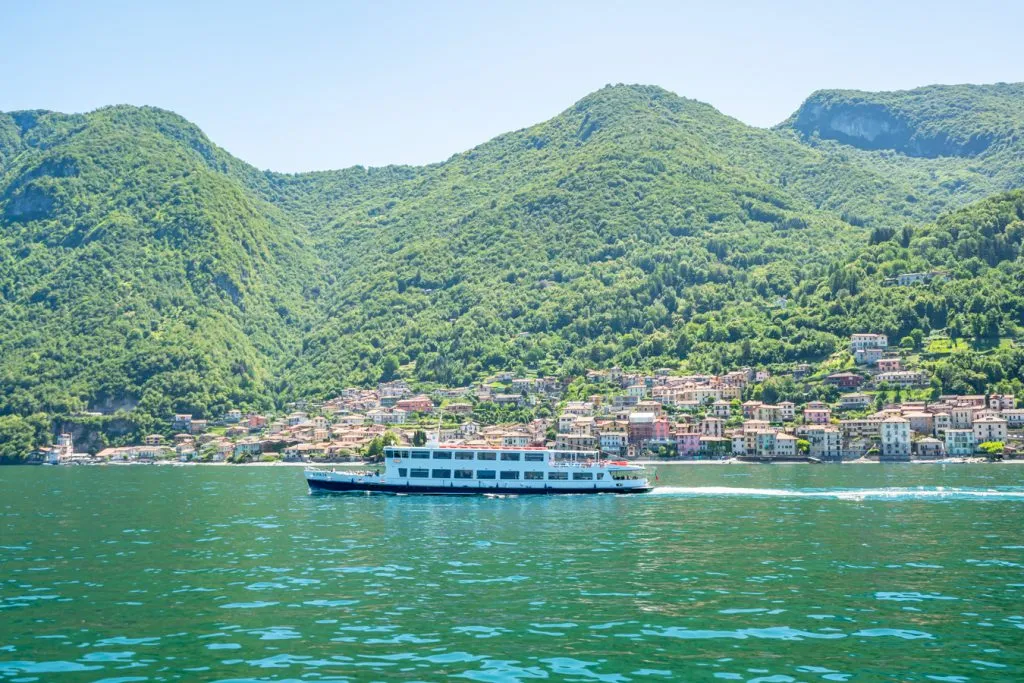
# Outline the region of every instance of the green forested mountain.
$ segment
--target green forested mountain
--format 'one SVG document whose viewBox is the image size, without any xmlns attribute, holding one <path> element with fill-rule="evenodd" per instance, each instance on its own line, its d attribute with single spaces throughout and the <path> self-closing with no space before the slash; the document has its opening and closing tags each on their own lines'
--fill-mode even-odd
<svg viewBox="0 0 1024 683">
<path fill-rule="evenodd" d="M 739 363 L 769 364 L 825 357 L 852 331 L 869 328 L 901 337 L 948 327 L 962 337 L 1013 337 L 1021 332 L 1021 195 L 1002 193 L 1024 185 L 1024 85 L 934 87 L 901 93 L 819 92 L 775 130 L 751 128 L 701 103 L 649 86 L 607 86 L 547 122 L 497 138 L 439 164 L 288 175 L 258 171 L 216 147 L 195 127 L 172 113 L 151 108 L 113 107 L 78 116 L 35 111 L 0 114 L 0 330 L 0 414 L 62 414 L 81 409 L 134 408 L 137 421 L 162 420 L 172 411 L 217 414 L 229 405 L 261 407 L 300 396 L 325 396 L 349 384 L 374 382 L 398 372 L 418 379 L 462 384 L 498 368 L 571 375 L 593 365 L 676 366 L 713 370 Z M 949 386 L 1003 380 L 1019 357 L 998 371 L 973 356 L 949 358 L 939 374 Z M 902 271 L 948 269 L 948 281 L 911 289 L 882 288 L 884 278 Z"/>
<path fill-rule="evenodd" d="M 175 407 L 271 400 L 272 359 L 296 353 L 303 330 L 313 311 L 306 282 L 317 279 L 319 263 L 304 227 L 244 186 L 238 163 L 211 145 L 197 129 L 178 117 L 159 110 L 115 107 L 78 117 L 27 111 L 9 116 L 3 129 L 13 129 L 0 182 L 0 317 L 4 333 L 0 339 L 2 411 L 22 413 L 139 407 L 142 414 L 163 415 Z"/>
<path fill-rule="evenodd" d="M 874 93 L 845 90 L 816 91 L 783 126 L 792 128 L 804 135 L 836 140 L 864 149 L 888 149 L 919 157 L 958 156 L 973 156 L 995 149 L 1007 148 L 1019 143 L 1024 119 L 1024 83 L 989 85 L 930 86 L 907 91 Z"/>
</svg>

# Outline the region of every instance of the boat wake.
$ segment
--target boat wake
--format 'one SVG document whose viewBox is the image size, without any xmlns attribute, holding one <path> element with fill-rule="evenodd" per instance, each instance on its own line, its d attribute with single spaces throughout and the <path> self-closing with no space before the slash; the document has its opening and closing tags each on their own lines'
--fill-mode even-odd
<svg viewBox="0 0 1024 683">
<path fill-rule="evenodd" d="M 1024 501 L 1024 487 L 1007 487 L 986 489 L 957 487 L 898 487 L 867 489 L 773 489 L 713 486 L 701 487 L 687 487 L 663 486 L 654 488 L 648 495 L 659 495 L 697 497 L 712 497 L 809 498 L 860 501 L 861 500 L 944 500 L 969 499 Z"/>
</svg>

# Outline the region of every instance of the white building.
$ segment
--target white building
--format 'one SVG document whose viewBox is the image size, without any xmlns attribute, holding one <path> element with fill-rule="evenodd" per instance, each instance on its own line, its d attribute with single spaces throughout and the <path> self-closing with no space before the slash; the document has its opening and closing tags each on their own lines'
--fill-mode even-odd
<svg viewBox="0 0 1024 683">
<path fill-rule="evenodd" d="M 878 385 L 883 382 L 905 388 L 912 387 L 924 386 L 928 384 L 928 377 L 926 373 L 922 371 L 906 370 L 900 371 L 884 372 L 875 376 L 875 381 Z"/>
<path fill-rule="evenodd" d="M 881 437 L 881 453 L 882 459 L 891 460 L 904 460 L 909 459 L 911 451 L 911 431 L 909 421 L 901 417 L 892 416 L 882 421 L 880 433 Z"/>
<path fill-rule="evenodd" d="M 914 284 L 927 282 L 930 278 L 929 273 L 921 272 L 915 272 L 913 273 L 902 273 L 897 276 L 896 281 L 899 286 L 906 286 Z"/>
<path fill-rule="evenodd" d="M 502 441 L 502 448 L 520 448 L 528 446 L 530 442 L 530 438 L 527 434 L 519 432 L 512 432 L 503 436 Z"/>
<path fill-rule="evenodd" d="M 1001 412 L 1001 416 L 1006 420 L 1008 428 L 1012 428 L 1016 429 L 1024 427 L 1024 408 L 1020 409 L 1003 409 Z"/>
<path fill-rule="evenodd" d="M 797 437 L 787 433 L 779 433 L 775 434 L 775 458 L 795 458 L 797 454 Z"/>
<path fill-rule="evenodd" d="M 948 429 L 945 433 L 945 451 L 948 456 L 969 456 L 975 453 L 977 443 L 975 439 L 974 431 L 970 429 Z"/>
<path fill-rule="evenodd" d="M 857 410 L 867 408 L 871 402 L 871 397 L 862 393 L 853 393 L 840 396 L 838 407 L 839 410 Z"/>
<path fill-rule="evenodd" d="M 625 451 L 628 445 L 628 434 L 624 431 L 602 431 L 599 438 L 599 442 L 600 450 L 605 453 L 617 455 L 622 455 Z"/>
<path fill-rule="evenodd" d="M 816 425 L 805 428 L 806 439 L 809 443 L 809 456 L 822 460 L 839 460 L 841 456 L 841 433 L 836 427 L 822 425 Z"/>
<path fill-rule="evenodd" d="M 856 364 L 863 365 L 873 365 L 884 356 L 885 352 L 884 347 L 871 347 L 867 348 L 859 348 L 854 351 L 854 358 Z"/>
<path fill-rule="evenodd" d="M 724 431 L 725 421 L 720 418 L 714 417 L 705 417 L 700 424 L 700 433 L 706 436 L 720 437 L 724 437 Z"/>
<path fill-rule="evenodd" d="M 731 402 L 723 400 L 718 400 L 713 403 L 708 411 L 710 415 L 721 418 L 728 418 L 731 414 Z"/>
<path fill-rule="evenodd" d="M 594 404 L 588 401 L 570 401 L 566 403 L 562 413 L 574 416 L 588 416 L 593 414 Z"/>
<path fill-rule="evenodd" d="M 975 420 L 972 427 L 975 437 L 976 443 L 995 442 L 1005 442 L 1007 437 L 1007 420 L 993 415 L 985 415 Z"/>
<path fill-rule="evenodd" d="M 851 334 L 850 348 L 851 352 L 856 353 L 855 351 L 870 348 L 886 348 L 888 344 L 887 336 L 883 334 L 863 333 Z"/>
</svg>

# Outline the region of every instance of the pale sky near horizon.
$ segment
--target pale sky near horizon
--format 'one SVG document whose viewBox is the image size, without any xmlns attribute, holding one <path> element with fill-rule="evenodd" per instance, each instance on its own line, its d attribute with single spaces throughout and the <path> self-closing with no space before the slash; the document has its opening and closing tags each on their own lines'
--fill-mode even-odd
<svg viewBox="0 0 1024 683">
<path fill-rule="evenodd" d="M 607 83 L 647 83 L 708 103 L 751 125 L 770 126 L 789 116 L 812 91 L 823 88 L 900 89 L 935 83 L 1024 81 L 1024 52 L 1020 46 L 1024 2 L 934 0 L 930 2 L 867 1 L 830 5 L 819 1 L 733 2 L 419 2 L 138 2 L 7 1 L 0 11 L 0 60 L 5 77 L 0 93 L 0 112 L 36 108 L 78 113 L 109 104 L 153 105 L 176 111 L 201 127 L 216 144 L 257 167 L 289 172 L 396 163 L 420 164 L 440 161 L 503 133 L 546 120 Z"/>
</svg>

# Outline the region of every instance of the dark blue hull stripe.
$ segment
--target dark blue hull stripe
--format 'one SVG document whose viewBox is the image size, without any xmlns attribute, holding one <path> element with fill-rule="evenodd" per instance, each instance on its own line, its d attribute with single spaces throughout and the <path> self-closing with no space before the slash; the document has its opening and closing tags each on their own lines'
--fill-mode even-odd
<svg viewBox="0 0 1024 683">
<path fill-rule="evenodd" d="M 363 492 L 397 494 L 456 495 L 544 495 L 567 494 L 594 494 L 601 493 L 622 494 L 645 493 L 650 491 L 652 487 L 619 488 L 615 489 L 590 487 L 586 488 L 536 488 L 514 487 L 488 488 L 472 488 L 437 486 L 426 486 L 360 483 L 320 480 L 307 480 L 311 492 Z"/>
</svg>

